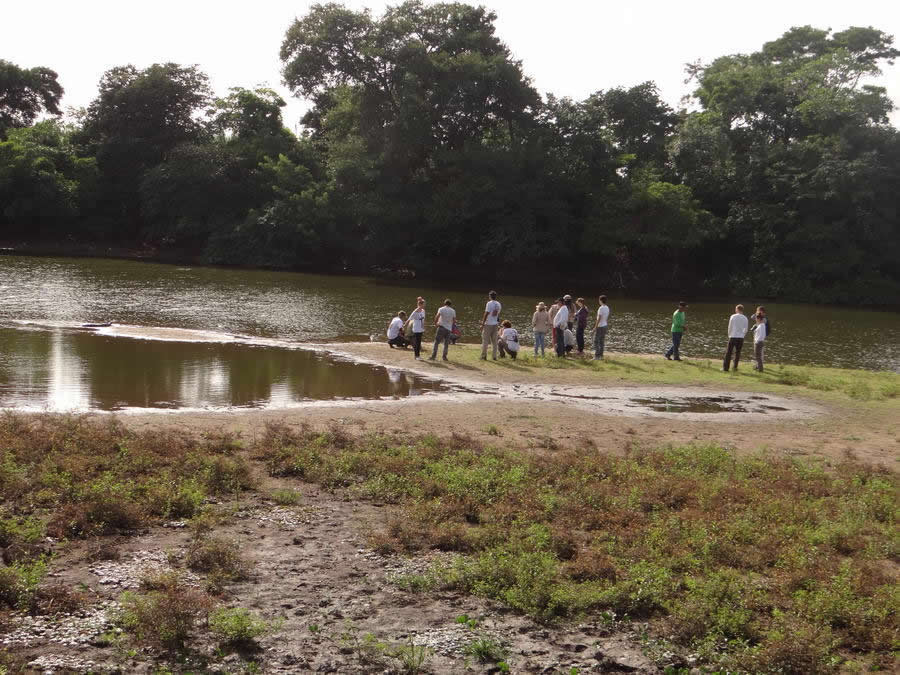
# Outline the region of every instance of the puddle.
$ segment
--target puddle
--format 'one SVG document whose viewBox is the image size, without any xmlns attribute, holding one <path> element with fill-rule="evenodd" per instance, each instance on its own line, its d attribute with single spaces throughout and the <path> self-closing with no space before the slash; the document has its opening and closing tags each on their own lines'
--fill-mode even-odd
<svg viewBox="0 0 900 675">
<path fill-rule="evenodd" d="M 630 398 L 629 407 L 639 407 L 656 412 L 673 413 L 697 413 L 701 414 L 720 413 L 757 413 L 765 414 L 769 411 L 787 411 L 788 408 L 770 405 L 765 405 L 759 402 L 769 400 L 761 396 L 752 396 L 744 398 L 728 396 L 684 396 L 682 397 L 664 397 Z"/>
</svg>

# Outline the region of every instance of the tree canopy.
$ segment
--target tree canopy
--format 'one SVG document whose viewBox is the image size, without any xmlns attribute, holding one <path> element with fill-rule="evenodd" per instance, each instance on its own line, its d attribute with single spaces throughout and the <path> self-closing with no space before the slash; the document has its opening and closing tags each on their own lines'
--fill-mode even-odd
<svg viewBox="0 0 900 675">
<path fill-rule="evenodd" d="M 58 113 L 62 90 L 49 68 L 24 69 L 0 60 L 0 227 L 19 236 L 79 239 L 116 239 L 210 262 L 338 272 L 413 269 L 420 275 L 470 280 L 551 281 L 559 279 L 639 293 L 740 293 L 825 302 L 899 304 L 900 286 L 900 133 L 887 122 L 893 105 L 876 79 L 899 54 L 891 36 L 869 26 L 835 31 L 800 25 L 747 54 L 730 54 L 686 67 L 694 88 L 691 108 L 675 110 L 662 99 L 654 81 L 597 90 L 581 100 L 539 95 L 496 31 L 494 12 L 462 3 L 408 0 L 377 15 L 332 3 L 315 5 L 287 27 L 280 51 L 284 83 L 310 103 L 299 135 L 284 127 L 284 100 L 269 87 L 234 87 L 217 97 L 199 68 L 172 63 L 111 68 L 100 80 L 98 96 L 72 125 L 36 119 Z"/>
</svg>

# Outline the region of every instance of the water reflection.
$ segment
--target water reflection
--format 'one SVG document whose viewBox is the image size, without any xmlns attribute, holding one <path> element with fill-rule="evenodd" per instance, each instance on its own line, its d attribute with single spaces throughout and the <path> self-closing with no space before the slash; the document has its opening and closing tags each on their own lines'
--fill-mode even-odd
<svg viewBox="0 0 900 675">
<path fill-rule="evenodd" d="M 443 389 L 440 384 L 401 372 L 336 360 L 309 351 L 236 344 L 173 342 L 110 337 L 87 331 L 61 329 L 0 328 L 0 406 L 61 411 L 97 409 L 162 408 L 286 407 L 303 401 L 354 398 L 371 399 L 412 396 Z"/>
<path fill-rule="evenodd" d="M 446 296 L 452 299 L 459 318 L 463 342 L 479 342 L 478 329 L 486 294 L 453 288 L 384 284 L 363 277 L 335 277 L 255 270 L 179 267 L 114 260 L 41 258 L 0 256 L 0 286 L 3 290 L 0 321 L 7 323 L 18 320 L 97 322 L 210 330 L 297 342 L 382 339 L 390 317 L 401 309 L 411 311 L 416 295 L 426 296 L 431 313 Z M 771 362 L 900 371 L 900 314 L 851 308 L 765 302 L 774 328 L 767 352 Z M 673 290 L 673 297 L 666 301 L 627 299 L 610 292 L 612 312 L 607 348 L 614 351 L 661 354 L 669 344 L 671 315 L 681 291 Z M 721 357 L 725 345 L 728 318 L 738 300 L 750 309 L 763 300 L 749 296 L 716 302 L 690 302 L 683 351 L 689 357 Z M 537 300 L 548 302 L 563 291 L 586 295 L 590 309 L 596 310 L 596 295 L 609 289 L 575 289 L 547 283 L 540 294 L 525 294 L 518 284 L 499 285 L 504 315 L 519 329 L 525 344 L 530 344 L 531 317 Z"/>
</svg>

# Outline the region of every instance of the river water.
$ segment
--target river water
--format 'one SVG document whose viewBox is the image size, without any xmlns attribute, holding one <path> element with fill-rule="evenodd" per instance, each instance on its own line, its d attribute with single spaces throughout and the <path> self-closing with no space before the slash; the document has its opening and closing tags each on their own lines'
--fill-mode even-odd
<svg viewBox="0 0 900 675">
<path fill-rule="evenodd" d="M 370 278 L 321 276 L 281 272 L 162 265 L 118 260 L 45 258 L 0 256 L 0 406 L 57 409 L 198 408 L 288 405 L 305 401 L 408 396 L 442 389 L 438 384 L 399 373 L 335 360 L 294 347 L 315 342 L 383 340 L 387 321 L 399 310 L 411 311 L 419 294 L 427 298 L 430 318 L 446 297 L 451 299 L 459 317 L 464 341 L 478 341 L 477 326 L 483 311 L 486 293 L 378 282 Z M 767 353 L 772 362 L 806 364 L 900 371 L 900 313 L 766 302 L 774 329 Z M 612 351 L 661 354 L 669 343 L 670 316 L 679 297 L 665 302 L 611 297 L 612 318 L 606 346 Z M 690 301 L 682 353 L 689 357 L 719 357 L 726 341 L 725 331 L 735 300 L 713 303 Z M 593 313 L 598 289 L 548 288 L 542 296 L 516 294 L 516 289 L 498 288 L 503 313 L 530 343 L 530 318 L 538 299 L 549 304 L 559 293 L 584 294 Z M 112 323 L 117 325 L 190 330 L 131 338 L 128 331 L 78 329 L 82 323 Z M 750 310 L 758 304 L 754 298 L 738 298 Z"/>
</svg>

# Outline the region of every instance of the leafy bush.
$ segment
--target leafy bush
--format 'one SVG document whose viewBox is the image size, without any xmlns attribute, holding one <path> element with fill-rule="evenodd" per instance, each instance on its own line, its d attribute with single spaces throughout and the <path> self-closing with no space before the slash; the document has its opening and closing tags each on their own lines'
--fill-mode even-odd
<svg viewBox="0 0 900 675">
<path fill-rule="evenodd" d="M 210 630 L 219 637 L 220 641 L 231 645 L 248 647 L 255 639 L 267 633 L 270 629 L 270 624 L 256 616 L 246 609 L 242 608 L 220 608 L 213 611 L 209 617 Z"/>
<path fill-rule="evenodd" d="M 119 619 L 120 624 L 135 637 L 139 642 L 172 650 L 182 649 L 192 634 L 197 620 L 206 614 L 211 605 L 209 597 L 186 584 L 175 573 L 153 579 L 150 585 L 156 589 L 145 593 L 125 592 L 121 598 L 122 609 Z"/>
</svg>

